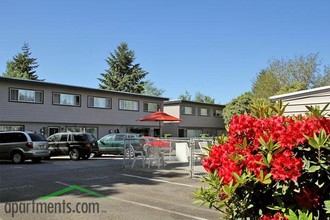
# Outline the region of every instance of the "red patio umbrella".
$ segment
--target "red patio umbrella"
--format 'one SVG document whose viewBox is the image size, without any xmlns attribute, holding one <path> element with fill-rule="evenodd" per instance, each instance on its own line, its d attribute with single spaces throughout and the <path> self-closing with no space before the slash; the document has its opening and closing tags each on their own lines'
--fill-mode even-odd
<svg viewBox="0 0 330 220">
<path fill-rule="evenodd" d="M 172 122 L 176 121 L 180 121 L 182 120 L 178 118 L 163 112 L 159 110 L 156 112 L 151 114 L 144 117 L 137 119 L 140 121 L 157 121 L 159 122 L 160 138 L 161 136 L 161 122 L 168 121 L 172 121 Z"/>
</svg>

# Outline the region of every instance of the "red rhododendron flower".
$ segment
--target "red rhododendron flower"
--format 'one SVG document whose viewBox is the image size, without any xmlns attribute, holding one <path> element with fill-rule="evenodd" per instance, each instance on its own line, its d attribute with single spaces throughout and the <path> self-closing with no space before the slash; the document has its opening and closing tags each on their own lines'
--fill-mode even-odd
<svg viewBox="0 0 330 220">
<path fill-rule="evenodd" d="M 264 215 L 259 219 L 262 220 L 289 220 L 288 218 L 283 216 L 281 213 L 277 212 L 274 216 L 275 217 L 270 216 L 272 215 L 268 213 L 269 214 Z"/>
<path fill-rule="evenodd" d="M 298 177 L 301 175 L 301 171 L 303 167 L 303 162 L 300 158 L 296 158 L 294 157 L 292 152 L 288 150 L 285 151 L 276 155 L 274 155 L 271 165 L 272 165 L 271 171 L 273 179 L 278 180 L 285 180 L 283 181 L 290 180 L 297 181 Z"/>
<path fill-rule="evenodd" d="M 307 188 L 305 187 L 301 189 L 301 190 L 297 195 L 296 193 L 295 199 L 300 207 L 309 209 L 312 208 L 317 208 L 319 205 L 319 201 L 318 201 L 320 196 L 318 195 L 317 190 L 316 188 Z"/>
</svg>

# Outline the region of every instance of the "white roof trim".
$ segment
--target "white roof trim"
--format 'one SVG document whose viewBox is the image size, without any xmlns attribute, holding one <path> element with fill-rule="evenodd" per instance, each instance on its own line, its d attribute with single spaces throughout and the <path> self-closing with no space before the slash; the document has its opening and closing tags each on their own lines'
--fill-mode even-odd
<svg viewBox="0 0 330 220">
<path fill-rule="evenodd" d="M 329 90 L 330 92 L 330 86 L 323 86 L 325 87 L 320 87 L 312 89 L 299 91 L 297 92 L 295 92 L 279 95 L 272 96 L 268 99 L 272 100 L 276 100 L 290 97 L 295 96 L 304 95 L 306 94 L 319 92 Z"/>
</svg>

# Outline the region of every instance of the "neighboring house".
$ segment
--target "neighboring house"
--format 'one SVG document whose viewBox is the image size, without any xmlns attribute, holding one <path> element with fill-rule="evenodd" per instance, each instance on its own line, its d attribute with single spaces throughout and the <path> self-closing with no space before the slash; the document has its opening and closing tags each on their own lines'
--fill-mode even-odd
<svg viewBox="0 0 330 220">
<path fill-rule="evenodd" d="M 130 93 L 90 88 L 38 81 L 13 78 L 0 77 L 0 131 L 9 130 L 30 130 L 39 132 L 47 136 L 60 131 L 83 131 L 92 133 L 99 138 L 111 132 L 135 132 L 150 135 L 157 133 L 158 125 L 152 122 L 145 122 L 137 121 L 137 119 L 163 108 L 163 104 L 168 98 L 159 97 Z"/>
<path fill-rule="evenodd" d="M 296 92 L 280 95 L 270 97 L 270 100 L 273 102 L 280 100 L 282 100 L 284 105 L 285 104 L 289 104 L 286 108 L 285 113 L 286 115 L 301 114 L 308 112 L 307 108 L 304 106 L 320 106 L 321 110 L 326 104 L 330 103 L 330 86 L 324 86 L 326 87 L 322 87 L 306 90 Z M 330 113 L 330 106 L 328 106 L 326 110 L 327 113 Z"/>
<path fill-rule="evenodd" d="M 164 112 L 174 116 L 183 120 L 179 122 L 164 122 L 163 134 L 167 133 L 174 137 L 198 137 L 202 134 L 206 134 L 209 136 L 216 136 L 225 133 L 225 127 L 223 118 L 222 113 L 224 105 L 214 104 L 198 102 L 182 100 L 172 100 L 168 101 L 164 101 Z"/>
</svg>

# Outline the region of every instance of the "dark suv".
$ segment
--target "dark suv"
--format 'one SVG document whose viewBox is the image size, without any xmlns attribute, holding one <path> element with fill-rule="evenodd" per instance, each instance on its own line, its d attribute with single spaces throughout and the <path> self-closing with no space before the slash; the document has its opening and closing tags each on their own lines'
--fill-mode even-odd
<svg viewBox="0 0 330 220">
<path fill-rule="evenodd" d="M 0 132 L 0 159 L 10 159 L 14 163 L 23 163 L 25 159 L 30 159 L 36 163 L 41 161 L 43 157 L 48 157 L 50 153 L 48 149 L 48 142 L 41 134 L 33 132 L 17 131 L 8 131 L 4 132 Z"/>
<path fill-rule="evenodd" d="M 57 133 L 52 135 L 47 138 L 48 142 L 49 149 L 51 152 L 50 156 L 69 155 L 72 160 L 87 159 L 90 157 L 91 153 L 98 154 L 98 146 L 97 139 L 93 135 L 89 133 L 77 132 L 63 132 L 61 133 Z"/>
</svg>

